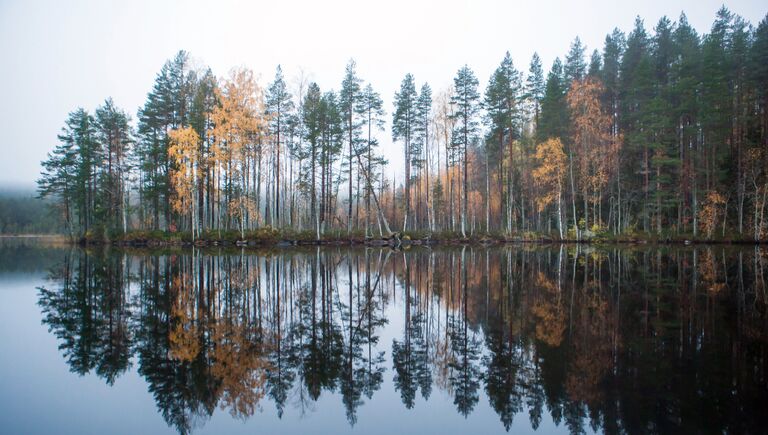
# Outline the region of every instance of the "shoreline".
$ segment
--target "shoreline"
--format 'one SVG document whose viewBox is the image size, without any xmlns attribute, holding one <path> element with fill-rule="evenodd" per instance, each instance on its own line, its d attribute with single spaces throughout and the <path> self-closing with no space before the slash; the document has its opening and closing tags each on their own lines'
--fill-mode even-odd
<svg viewBox="0 0 768 435">
<path fill-rule="evenodd" d="M 65 235 L 59 234 L 0 234 L 0 238 L 42 238 L 59 239 L 66 240 L 69 238 Z"/>
<path fill-rule="evenodd" d="M 242 238 L 239 233 L 223 232 L 215 237 L 210 233 L 193 241 L 190 233 L 148 232 L 138 231 L 119 235 L 111 239 L 88 237 L 70 239 L 66 235 L 26 234 L 0 234 L 0 239 L 44 239 L 84 247 L 111 246 L 131 248 L 202 247 L 236 247 L 249 248 L 308 246 L 365 246 L 376 247 L 480 245 L 484 246 L 565 244 L 572 245 L 720 245 L 767 245 L 768 240 L 758 240 L 734 238 L 706 239 L 680 236 L 660 237 L 656 235 L 635 235 L 594 237 L 580 240 L 574 239 L 562 239 L 539 234 L 530 234 L 515 236 L 476 234 L 463 239 L 460 234 L 450 233 L 432 233 L 408 234 L 394 233 L 389 237 L 365 237 L 359 234 L 348 235 L 339 233 L 325 235 L 320 240 L 306 234 L 280 234 L 277 230 L 249 232 Z"/>
<path fill-rule="evenodd" d="M 738 238 L 710 239 L 682 237 L 628 236 L 596 237 L 581 240 L 552 238 L 546 235 L 506 236 L 494 235 L 475 235 L 464 238 L 456 234 L 424 234 L 414 235 L 395 233 L 389 237 L 366 237 L 359 235 L 350 236 L 338 234 L 327 235 L 319 239 L 305 235 L 251 234 L 242 237 L 230 234 L 217 237 L 203 237 L 193 240 L 190 234 L 166 233 L 159 237 L 144 237 L 140 234 L 128 234 L 111 239 L 82 238 L 78 240 L 67 240 L 64 236 L 64 242 L 85 246 L 93 246 L 106 245 L 137 248 L 146 247 L 280 247 L 303 246 L 361 246 L 384 247 L 418 246 L 509 245 L 577 244 L 586 245 L 763 245 L 768 244 L 768 240 L 756 240 Z"/>
</svg>

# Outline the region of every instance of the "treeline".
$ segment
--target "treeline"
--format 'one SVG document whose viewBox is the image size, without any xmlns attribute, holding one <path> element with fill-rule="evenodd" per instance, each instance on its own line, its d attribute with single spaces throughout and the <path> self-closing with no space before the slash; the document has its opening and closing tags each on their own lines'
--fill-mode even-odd
<svg viewBox="0 0 768 435">
<path fill-rule="evenodd" d="M 357 75 L 355 61 L 349 61 L 339 91 L 325 90 L 301 78 L 289 87 L 279 65 L 273 81 L 262 89 L 249 69 L 233 69 L 226 78 L 216 78 L 210 69 L 191 68 L 188 54 L 182 51 L 162 67 L 133 128 L 129 116 L 108 100 L 92 114 L 81 108 L 69 114 L 58 145 L 45 162 L 39 185 L 41 196 L 53 196 L 71 235 L 107 235 L 139 229 L 191 232 L 194 237 L 222 230 L 248 231 L 263 227 L 312 232 L 318 239 L 329 231 L 350 235 L 386 235 L 394 231 L 450 232 L 467 235 L 545 233 L 561 238 L 577 239 L 624 234 L 689 235 L 700 238 L 729 237 L 760 240 L 768 229 L 765 212 L 768 195 L 768 16 L 755 27 L 722 7 L 708 34 L 699 35 L 682 14 L 675 23 L 664 16 L 650 33 L 640 18 L 628 35 L 617 29 L 607 35 L 603 48 L 590 55 L 577 37 L 563 60 L 555 59 L 546 77 L 540 58 L 534 53 L 526 74 L 516 68 L 508 52 L 481 92 L 478 79 L 467 64 L 458 70 L 452 87 L 436 92 L 407 73 L 395 95 L 391 118 L 391 138 L 403 147 L 404 180 L 388 179 L 383 171 L 388 160 L 378 145 L 386 115 L 380 94 Z"/>
<path fill-rule="evenodd" d="M 61 225 L 58 217 L 50 212 L 51 201 L 38 199 L 32 191 L 0 190 L 0 234 L 8 235 L 33 234 L 54 234 L 62 232 L 65 228 Z"/>
</svg>

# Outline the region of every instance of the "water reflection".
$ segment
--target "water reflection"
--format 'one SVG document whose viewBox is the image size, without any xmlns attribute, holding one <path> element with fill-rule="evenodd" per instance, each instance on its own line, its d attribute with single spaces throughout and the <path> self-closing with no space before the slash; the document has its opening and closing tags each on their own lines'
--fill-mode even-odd
<svg viewBox="0 0 768 435">
<path fill-rule="evenodd" d="M 768 404 L 766 291 L 768 254 L 759 248 L 740 249 L 724 247 L 615 249 L 560 247 L 417 249 L 406 252 L 372 249 L 321 249 L 270 251 L 197 251 L 168 253 L 71 251 L 51 272 L 51 284 L 38 290 L 44 322 L 58 339 L 61 352 L 73 373 L 93 373 L 111 384 L 135 363 L 167 424 L 184 433 L 205 422 L 218 407 L 243 420 L 264 406 L 275 406 L 280 417 L 287 406 L 309 413 L 324 394 L 340 398 L 350 425 L 356 424 L 358 409 L 373 398 L 385 383 L 391 382 L 406 409 L 413 409 L 419 396 L 426 402 L 435 391 L 452 396 L 457 413 L 468 416 L 483 397 L 508 431 L 514 419 L 526 416 L 532 429 L 538 427 L 545 413 L 574 434 L 590 430 L 609 432 L 762 432 L 768 424 L 764 408 Z"/>
</svg>

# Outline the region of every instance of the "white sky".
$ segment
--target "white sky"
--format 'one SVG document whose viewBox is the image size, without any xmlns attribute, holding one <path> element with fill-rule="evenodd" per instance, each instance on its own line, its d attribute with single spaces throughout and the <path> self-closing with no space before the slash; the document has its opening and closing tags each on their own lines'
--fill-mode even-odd
<svg viewBox="0 0 768 435">
<path fill-rule="evenodd" d="M 406 72 L 414 74 L 419 87 L 425 80 L 432 86 L 434 95 L 451 84 L 457 69 L 467 62 L 474 70 L 483 86 L 508 49 L 518 69 L 526 71 L 533 51 L 538 51 L 547 72 L 556 55 L 562 58 L 577 34 L 587 46 L 587 57 L 595 47 L 601 50 L 605 36 L 616 26 L 628 34 L 637 15 L 644 19 L 649 33 L 663 14 L 675 20 L 684 9 L 690 22 L 700 33 L 708 32 L 721 2 L 717 0 L 577 1 L 497 1 L 489 0 L 445 1 L 390 0 L 375 2 L 347 0 L 246 2 L 240 1 L 0 1 L 0 83 L 3 88 L 0 115 L 0 185 L 32 186 L 39 173 L 39 163 L 56 144 L 56 137 L 68 113 L 81 105 L 92 112 L 109 95 L 134 118 L 163 63 L 181 49 L 189 51 L 195 60 L 211 67 L 217 76 L 225 76 L 231 67 L 245 65 L 260 75 L 262 86 L 272 80 L 278 62 L 291 83 L 301 68 L 325 90 L 339 88 L 345 66 L 350 58 L 356 59 L 359 77 L 372 84 L 385 100 L 388 121 L 391 117 L 393 95 Z M 768 11 L 766 2 L 739 0 L 726 5 L 755 26 Z M 402 172 L 401 146 L 392 144 L 389 130 L 379 135 L 385 156 L 392 162 L 388 174 Z"/>
</svg>

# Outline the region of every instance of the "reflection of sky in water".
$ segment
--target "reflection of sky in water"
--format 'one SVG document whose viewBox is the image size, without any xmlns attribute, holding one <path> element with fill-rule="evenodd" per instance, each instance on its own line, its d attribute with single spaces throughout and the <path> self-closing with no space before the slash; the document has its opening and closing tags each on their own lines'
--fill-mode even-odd
<svg viewBox="0 0 768 435">
<path fill-rule="evenodd" d="M 43 273 L 28 273 L 26 277 L 15 277 L 12 281 L 0 274 L 0 292 L 3 302 L 0 306 L 0 423 L 3 433 L 16 434 L 43 433 L 150 433 L 171 431 L 157 414 L 154 402 L 142 378 L 132 369 L 119 378 L 111 388 L 95 375 L 79 376 L 70 372 L 58 349 L 58 341 L 41 322 L 41 314 L 37 302 L 37 287 L 44 284 Z"/>
<path fill-rule="evenodd" d="M 31 255 L 8 268 L 13 258 L 23 258 L 16 253 L 11 256 L 0 246 L 0 282 L 0 414 L 1 433 L 174 433 L 159 413 L 153 394 L 149 392 L 146 378 L 138 373 L 140 363 L 133 340 L 130 368 L 118 376 L 111 388 L 93 370 L 82 377 L 72 372 L 59 347 L 62 343 L 42 322 L 39 286 L 54 290 L 61 285 L 45 280 L 46 272 L 34 266 L 44 264 L 43 270 L 62 258 L 64 251 L 50 251 L 48 257 Z M 384 278 L 375 293 L 386 292 L 388 300 L 383 313 L 388 322 L 376 330 L 379 340 L 375 348 L 385 352 L 383 381 L 370 400 L 363 394 L 356 410 L 356 423 L 352 428 L 348 422 L 339 383 L 333 392 L 323 389 L 316 403 L 307 396 L 302 409 L 296 386 L 302 382 L 298 375 L 289 393 L 282 418 L 278 418 L 274 403 L 268 395 L 261 400 L 254 415 L 244 421 L 233 417 L 218 405 L 210 418 L 202 417 L 192 423 L 195 433 L 356 433 L 375 434 L 440 433 L 504 433 L 504 426 L 490 404 L 485 380 L 480 379 L 477 394 L 479 400 L 465 419 L 459 412 L 451 392 L 439 386 L 433 369 L 433 384 L 428 402 L 417 391 L 412 409 L 406 409 L 395 386 L 392 359 L 393 340 L 403 341 L 405 325 L 404 287 L 401 254 L 395 254 L 386 261 L 396 263 L 394 280 L 391 267 L 382 267 Z M 689 366 L 686 359 L 670 362 L 672 375 L 685 377 L 685 370 L 700 370 L 699 376 L 731 376 L 727 353 L 720 353 L 731 336 L 729 305 L 713 293 L 727 277 L 717 270 L 726 253 L 720 249 L 714 254 L 703 249 L 694 256 L 687 247 L 678 257 L 648 263 L 656 255 L 633 254 L 632 261 L 622 261 L 622 267 L 633 265 L 624 278 L 621 303 L 629 306 L 621 327 L 623 346 L 635 346 L 632 360 L 621 352 L 612 371 L 633 370 L 637 367 L 653 374 L 659 356 L 644 346 L 642 337 L 627 335 L 640 329 L 633 317 L 644 308 L 638 301 L 643 294 L 650 294 L 652 303 L 661 301 L 649 311 L 666 318 L 650 325 L 669 335 L 659 334 L 657 345 L 663 347 L 677 340 L 683 320 L 676 318 L 680 302 L 691 289 L 679 288 L 674 262 L 689 267 L 695 261 L 699 267 L 696 278 L 704 291 L 696 292 L 703 308 L 687 307 L 693 317 L 704 316 L 695 322 L 693 334 L 701 334 L 701 339 L 691 339 L 695 346 L 686 350 L 704 363 L 714 361 L 713 367 Z M 619 292 L 613 292 L 615 284 L 604 275 L 601 291 L 589 286 L 584 291 L 582 266 L 604 274 L 617 265 L 590 248 L 574 268 L 573 258 L 564 253 L 562 276 L 564 301 L 592 295 L 600 298 L 584 300 L 612 303 Z M 488 301 L 494 302 L 493 290 L 503 287 L 501 283 L 486 284 L 470 275 L 469 334 L 481 343 L 477 363 L 481 375 L 488 372 L 482 358 L 492 356 L 484 336 L 485 326 L 476 324 L 498 314 L 498 310 L 484 305 Z M 553 269 L 562 250 L 545 249 L 520 263 L 525 282 L 514 282 L 513 288 L 533 294 L 540 267 L 550 265 L 550 270 L 541 270 L 553 286 L 558 275 Z M 484 276 L 486 268 L 498 279 L 497 269 L 507 267 L 507 251 L 495 249 L 489 257 L 483 249 L 467 250 L 467 261 L 476 268 L 476 275 Z M 339 262 L 334 281 L 334 296 L 344 303 L 348 302 L 348 270 L 344 259 L 365 251 L 331 250 L 329 265 Z M 665 406 L 682 406 L 690 398 L 703 409 L 722 398 L 684 396 L 692 391 L 684 389 L 669 392 Z M 527 399 L 522 397 L 522 409 L 515 415 L 509 433 L 533 433 L 528 413 Z M 537 433 L 567 433 L 569 429 L 564 418 L 556 427 L 545 403 Z M 140 318 L 138 305 L 141 293 L 134 275 L 126 298 L 132 315 L 130 328 Z M 433 327 L 445 328 L 445 292 L 440 299 L 432 298 L 431 311 Z M 417 274 L 425 272 L 424 263 L 418 269 L 416 257 L 426 255 L 426 249 L 410 253 L 412 297 L 416 296 Z M 766 385 L 758 385 L 756 389 L 734 399 L 743 401 L 752 394 L 754 407 L 766 402 Z M 436 255 L 455 255 L 455 270 L 444 271 L 454 278 L 460 276 L 459 250 L 437 251 Z M 334 320 L 340 325 L 345 345 L 347 333 L 340 305 L 334 305 Z M 765 365 L 749 366 L 755 355 L 744 355 L 742 369 L 765 372 Z M 741 252 L 743 266 L 752 267 L 754 250 L 746 249 Z M 765 343 L 753 338 L 740 349 L 765 349 Z M 717 338 L 704 338 L 706 330 L 717 321 Z M 765 322 L 758 313 L 744 313 L 748 325 L 750 316 L 757 316 L 757 333 Z M 740 276 L 731 262 L 728 277 L 734 283 Z M 584 408 L 583 430 L 591 431 L 588 410 Z M 747 270 L 740 277 L 746 276 L 746 293 L 751 293 L 751 273 Z M 647 272 L 658 272 L 659 276 L 652 275 L 644 284 L 638 277 Z M 377 273 L 376 264 L 380 256 L 372 255 L 372 275 Z M 554 379 L 562 390 L 566 388 L 567 379 Z M 132 274 L 142 257 L 132 257 Z M 558 358 L 573 358 L 570 354 L 549 352 Z M 568 346 L 570 332 L 566 330 L 562 347 Z M 750 383 L 755 374 L 740 373 Z M 429 298 L 420 291 L 418 295 L 422 303 Z M 651 381 L 666 384 L 668 379 L 653 379 L 651 374 Z M 186 257 L 178 256 L 175 264 L 181 264 Z M 657 397 L 643 397 L 652 404 Z M 575 293 L 568 285 L 579 285 Z M 568 274 L 577 269 L 576 279 Z M 708 391 L 696 391 L 697 395 L 706 395 Z M 631 406 L 634 395 L 624 406 Z M 77 271 L 77 262 L 73 262 L 73 272 Z M 670 337 L 672 342 L 659 344 Z M 513 292 L 513 300 L 521 297 Z M 727 379 L 714 378 L 715 383 Z M 727 414 L 717 421 L 729 419 Z M 318 299 L 321 284 L 318 278 Z M 618 303 L 609 309 L 618 310 Z M 520 312 L 513 310 L 513 319 Z M 627 385 L 618 385 L 619 391 Z"/>
</svg>

